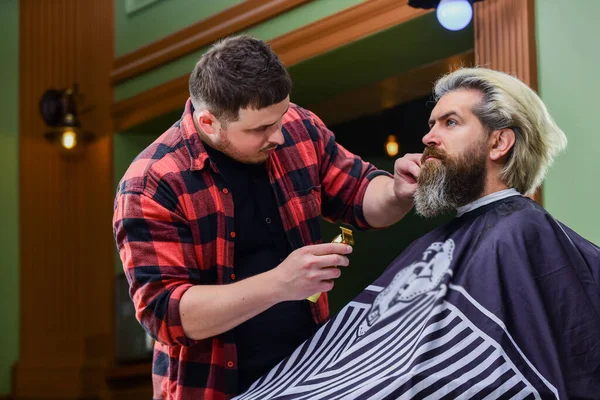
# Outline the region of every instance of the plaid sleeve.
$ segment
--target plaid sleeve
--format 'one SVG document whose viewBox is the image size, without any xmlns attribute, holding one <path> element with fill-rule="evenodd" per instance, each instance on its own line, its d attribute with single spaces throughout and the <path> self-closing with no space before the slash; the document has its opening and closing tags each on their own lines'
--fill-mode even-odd
<svg viewBox="0 0 600 400">
<path fill-rule="evenodd" d="M 197 268 L 191 231 L 188 222 L 177 210 L 176 197 L 162 181 L 150 196 L 146 189 L 127 188 L 123 182 L 115 200 L 115 211 L 113 219 L 113 229 L 124 270 L 130 286 L 130 294 L 135 306 L 137 319 L 149 334 L 158 341 L 167 345 L 177 344 L 187 346 L 193 345 L 195 341 L 185 336 L 180 318 L 179 305 L 182 296 L 195 282 L 191 280 L 196 274 Z"/>
<path fill-rule="evenodd" d="M 359 156 L 355 155 L 347 150 L 335 140 L 335 136 L 315 114 L 310 113 L 312 125 L 309 129 L 314 128 L 318 135 L 319 139 L 317 143 L 320 159 L 320 171 L 322 186 L 322 216 L 329 221 L 340 221 L 351 225 L 360 230 L 372 228 L 365 219 L 362 205 L 367 186 L 373 178 L 380 175 L 391 176 L 387 171 L 377 169 L 375 166 L 362 160 Z"/>
</svg>

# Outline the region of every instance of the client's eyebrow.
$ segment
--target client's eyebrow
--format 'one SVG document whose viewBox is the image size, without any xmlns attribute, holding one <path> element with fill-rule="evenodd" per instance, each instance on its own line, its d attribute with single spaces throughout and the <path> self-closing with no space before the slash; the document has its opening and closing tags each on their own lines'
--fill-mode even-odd
<svg viewBox="0 0 600 400">
<path fill-rule="evenodd" d="M 446 113 L 437 118 L 437 120 L 443 120 L 447 119 L 452 116 L 456 116 L 457 118 L 461 119 L 460 115 L 455 111 L 450 111 Z M 435 123 L 435 119 L 429 119 L 429 126 L 432 127 Z"/>
</svg>

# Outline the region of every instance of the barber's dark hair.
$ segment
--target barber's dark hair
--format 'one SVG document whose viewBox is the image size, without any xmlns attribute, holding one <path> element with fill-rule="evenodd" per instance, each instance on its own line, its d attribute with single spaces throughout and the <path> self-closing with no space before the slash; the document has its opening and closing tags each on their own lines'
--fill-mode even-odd
<svg viewBox="0 0 600 400">
<path fill-rule="evenodd" d="M 241 35 L 226 38 L 214 44 L 199 60 L 190 76 L 189 83 L 190 96 L 195 109 L 207 109 L 222 123 L 237 121 L 240 108 L 261 109 L 283 101 L 291 92 L 291 78 L 279 58 L 265 42 L 247 35 Z"/>
</svg>

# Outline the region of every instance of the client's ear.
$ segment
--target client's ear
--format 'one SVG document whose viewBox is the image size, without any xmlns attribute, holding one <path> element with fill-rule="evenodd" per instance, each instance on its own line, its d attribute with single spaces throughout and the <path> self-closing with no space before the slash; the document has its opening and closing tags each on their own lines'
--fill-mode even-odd
<svg viewBox="0 0 600 400">
<path fill-rule="evenodd" d="M 513 129 L 508 128 L 495 131 L 490 135 L 490 160 L 496 161 L 508 154 L 510 150 L 514 145 L 516 139 L 515 134 Z"/>
</svg>

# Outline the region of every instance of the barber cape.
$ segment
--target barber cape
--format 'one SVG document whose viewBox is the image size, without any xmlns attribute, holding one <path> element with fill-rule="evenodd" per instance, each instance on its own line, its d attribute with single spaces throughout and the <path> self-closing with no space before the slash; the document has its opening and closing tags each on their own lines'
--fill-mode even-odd
<svg viewBox="0 0 600 400">
<path fill-rule="evenodd" d="M 373 284 L 369 286 L 290 356 L 257 381 L 237 399 L 504 399 L 600 399 L 600 249 L 551 217 L 544 209 L 526 197 L 512 196 L 483 206 L 467 213 L 425 235 L 411 244 Z"/>
</svg>

